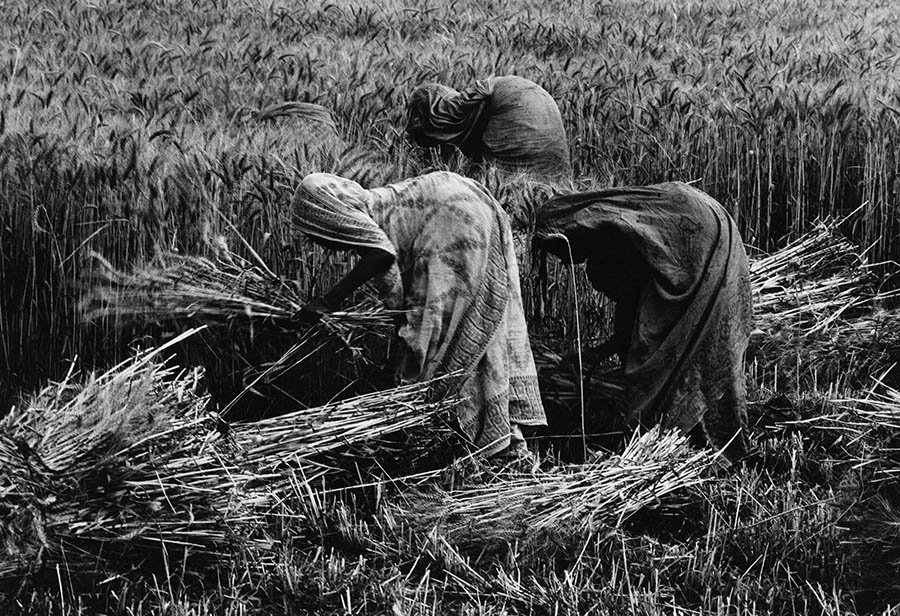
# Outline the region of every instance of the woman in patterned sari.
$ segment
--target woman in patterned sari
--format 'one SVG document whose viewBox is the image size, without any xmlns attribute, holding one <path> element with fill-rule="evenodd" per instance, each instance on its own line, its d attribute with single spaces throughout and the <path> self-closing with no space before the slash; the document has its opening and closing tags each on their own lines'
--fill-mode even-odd
<svg viewBox="0 0 900 616">
<path fill-rule="evenodd" d="M 317 173 L 304 177 L 295 200 L 294 217 L 299 229 L 313 240 L 330 248 L 357 251 L 361 258 L 351 272 L 320 299 L 313 300 L 305 310 L 314 313 L 333 310 L 364 282 L 372 281 L 389 307 L 404 309 L 407 319 L 397 332 L 403 343 L 403 355 L 397 371 L 400 382 L 420 381 L 447 374 L 459 374 L 440 393 L 458 393 L 465 401 L 456 409 L 460 431 L 489 455 L 506 451 L 516 454 L 527 454 L 521 426 L 546 426 L 522 305 L 518 271 L 508 218 L 494 198 L 478 182 L 447 172 L 436 172 L 368 191 L 355 182 L 331 174 Z"/>
<path fill-rule="evenodd" d="M 678 428 L 725 451 L 729 458 L 739 458 L 746 450 L 746 417 L 744 357 L 753 320 L 747 257 L 736 225 L 723 206 L 706 194 L 683 183 L 675 182 L 643 187 L 624 187 L 559 196 L 549 200 L 539 212 L 536 242 L 566 262 L 587 262 L 587 275 L 593 286 L 616 303 L 613 337 L 593 352 L 596 357 L 618 354 L 625 379 L 625 404 L 628 423 Z"/>
</svg>

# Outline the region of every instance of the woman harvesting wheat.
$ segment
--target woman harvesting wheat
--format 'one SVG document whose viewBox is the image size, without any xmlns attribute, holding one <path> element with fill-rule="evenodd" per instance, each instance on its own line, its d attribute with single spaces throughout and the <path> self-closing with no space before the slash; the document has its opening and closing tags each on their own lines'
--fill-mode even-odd
<svg viewBox="0 0 900 616">
<path fill-rule="evenodd" d="M 597 358 L 618 353 L 624 375 L 627 418 L 632 424 L 651 424 L 661 420 L 664 427 L 676 427 L 725 450 L 730 458 L 745 453 L 746 409 L 743 362 L 751 327 L 752 311 L 747 257 L 735 223 L 723 207 L 710 196 L 682 183 L 675 182 L 643 187 L 626 187 L 560 196 L 549 200 L 539 212 L 536 243 L 566 261 L 587 262 L 587 274 L 593 286 L 616 302 L 614 333 L 609 341 L 594 350 Z"/>
<path fill-rule="evenodd" d="M 561 115 L 553 98 L 542 88 L 529 80 L 516 76 L 502 76 L 479 81 L 461 92 L 440 84 L 426 84 L 414 90 L 407 107 L 407 134 L 412 141 L 423 147 L 456 146 L 468 157 L 476 161 L 495 162 L 499 167 L 514 171 L 528 171 L 547 176 L 557 176 L 570 174 L 569 152 Z"/>
<path fill-rule="evenodd" d="M 518 271 L 508 218 L 494 198 L 478 182 L 447 172 L 437 172 L 368 191 L 353 181 L 319 172 L 305 177 L 295 199 L 294 218 L 300 230 L 314 240 L 332 249 L 357 251 L 361 257 L 357 265 L 325 295 L 305 308 L 310 315 L 334 309 L 364 282 L 373 281 L 389 306 L 406 310 L 406 321 L 399 330 L 404 352 L 397 373 L 401 381 L 419 381 L 446 374 L 462 374 L 442 387 L 462 395 L 463 403 L 456 409 L 461 432 L 489 454 L 505 452 L 527 456 L 521 427 L 546 425 L 523 313 Z"/>
</svg>

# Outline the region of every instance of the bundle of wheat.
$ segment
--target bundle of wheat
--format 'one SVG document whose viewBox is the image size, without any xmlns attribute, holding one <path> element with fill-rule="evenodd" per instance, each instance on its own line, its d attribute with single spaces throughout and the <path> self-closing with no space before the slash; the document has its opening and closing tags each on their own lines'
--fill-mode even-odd
<svg viewBox="0 0 900 616">
<path fill-rule="evenodd" d="M 758 377 L 772 372 L 792 381 L 831 382 L 857 387 L 874 372 L 896 360 L 900 353 L 900 313 L 895 309 L 883 308 L 886 301 L 896 296 L 896 292 L 881 292 L 876 286 L 876 278 L 858 249 L 840 233 L 837 221 L 817 222 L 810 232 L 773 254 L 752 261 L 750 268 L 756 334 L 751 338 L 750 359 L 757 365 Z"/>
<path fill-rule="evenodd" d="M 841 234 L 835 221 L 818 221 L 813 229 L 775 253 L 752 261 L 750 267 L 755 319 L 758 327 L 773 328 L 787 325 L 804 333 L 822 328 L 849 311 L 869 305 L 878 297 L 874 283 L 876 278 L 868 269 L 856 246 Z"/>
<path fill-rule="evenodd" d="M 438 417 L 447 420 L 455 402 L 448 400 L 426 402 L 426 395 L 433 381 L 403 385 L 311 409 L 304 409 L 273 418 L 252 422 L 241 422 L 233 425 L 233 440 L 240 450 L 243 460 L 259 469 L 274 469 L 286 463 L 309 464 L 304 476 L 311 480 L 322 476 L 329 471 L 313 461 L 324 455 L 344 450 L 349 446 L 378 440 L 386 435 L 423 427 Z M 446 438 L 447 429 L 438 428 L 437 432 Z M 407 452 L 411 457 L 416 452 Z"/>
<path fill-rule="evenodd" d="M 295 317 L 307 300 L 295 286 L 273 274 L 260 259 L 256 265 L 224 250 L 217 260 L 167 253 L 159 254 L 153 263 L 129 272 L 118 271 L 99 255 L 82 305 L 85 319 L 148 325 L 155 330 L 178 330 L 200 323 L 211 327 L 181 350 L 181 363 L 203 365 L 208 388 L 218 406 L 230 409 L 229 417 L 261 416 L 273 412 L 276 406 L 296 402 L 320 405 L 340 392 L 352 394 L 389 387 L 378 365 L 371 376 L 362 369 L 386 353 L 384 342 L 400 312 L 386 310 L 370 298 L 347 310 L 328 313 L 312 324 Z M 317 370 L 308 369 L 315 362 Z"/>
<path fill-rule="evenodd" d="M 196 393 L 197 371 L 179 372 L 155 361 L 166 347 L 160 347 L 77 385 L 72 379 L 45 388 L 28 407 L 13 410 L 0 424 L 0 533 L 5 550 L 0 577 L 16 576 L 39 567 L 60 565 L 70 573 L 103 574 L 158 564 L 178 552 L 195 555 L 199 567 L 235 550 L 272 546 L 264 527 L 296 491 L 310 491 L 343 470 L 329 463 L 335 454 L 343 456 L 344 468 L 365 469 L 372 461 L 374 443 L 392 434 L 430 425 L 450 403 L 425 402 L 430 383 L 410 385 L 322 407 L 301 410 L 267 422 L 226 424 L 218 415 L 207 411 L 207 397 Z"/>
<path fill-rule="evenodd" d="M 534 359 L 541 379 L 542 392 L 553 399 L 561 402 L 570 403 L 577 403 L 578 391 L 576 377 L 578 360 L 577 353 L 565 357 L 553 351 L 546 344 L 538 344 L 533 346 Z M 589 400 L 610 401 L 621 398 L 624 391 L 623 373 L 610 359 L 598 364 L 583 358 L 585 371 L 585 395 Z"/>
<path fill-rule="evenodd" d="M 423 532 L 437 525 L 444 537 L 454 545 L 482 549 L 488 543 L 511 542 L 528 534 L 550 533 L 565 529 L 585 532 L 600 527 L 614 527 L 639 510 L 674 492 L 704 482 L 704 472 L 715 464 L 716 452 L 691 449 L 685 436 L 672 432 L 662 434 L 655 428 L 645 434 L 634 437 L 621 454 L 598 459 L 587 464 L 566 466 L 548 472 L 528 473 L 503 473 L 484 484 L 465 486 L 456 490 L 405 494 L 403 499 L 393 505 L 393 515 Z"/>
<path fill-rule="evenodd" d="M 748 357 L 758 382 L 769 385 L 774 389 L 798 389 L 802 387 L 816 387 L 826 383 L 833 389 L 858 389 L 864 386 L 871 376 L 896 363 L 900 355 L 900 312 L 896 309 L 879 309 L 850 318 L 834 319 L 822 324 L 820 328 L 804 333 L 788 327 L 781 327 L 752 336 Z"/>
<path fill-rule="evenodd" d="M 203 257 L 187 256 L 174 253 L 164 253 L 157 256 L 154 263 L 128 273 L 117 270 L 99 255 L 93 255 L 99 266 L 94 271 L 82 306 L 86 320 L 110 318 L 156 322 L 191 321 L 213 325 L 226 323 L 261 327 L 266 326 L 289 331 L 306 331 L 310 325 L 297 319 L 297 313 L 307 301 L 297 288 L 274 274 L 261 262 L 255 265 L 231 253 L 224 253 L 215 261 Z M 324 327 L 336 333 L 343 333 L 351 329 L 369 329 L 389 326 L 397 313 L 379 308 L 371 301 L 352 310 L 338 311 L 323 315 L 321 322 Z"/>
</svg>

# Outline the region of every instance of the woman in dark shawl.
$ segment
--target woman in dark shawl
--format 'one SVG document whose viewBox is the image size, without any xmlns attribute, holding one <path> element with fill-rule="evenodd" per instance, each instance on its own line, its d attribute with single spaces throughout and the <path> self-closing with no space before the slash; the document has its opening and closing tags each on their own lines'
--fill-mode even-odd
<svg viewBox="0 0 900 616">
<path fill-rule="evenodd" d="M 462 377 L 441 381 L 462 397 L 455 409 L 461 431 L 488 455 L 503 453 L 528 456 L 521 427 L 546 425 L 522 304 L 518 270 L 510 225 L 506 214 L 483 185 L 450 172 L 436 172 L 368 191 L 352 180 L 321 172 L 304 177 L 294 203 L 294 222 L 304 234 L 332 249 L 357 251 L 361 258 L 355 267 L 324 296 L 306 308 L 311 314 L 334 309 L 360 285 L 371 280 L 389 307 L 405 310 L 406 318 L 398 333 L 404 350 L 397 374 L 401 382 L 423 381 L 442 375 L 462 373 Z"/>
<path fill-rule="evenodd" d="M 411 140 L 422 147 L 455 146 L 475 162 L 490 161 L 509 171 L 528 171 L 550 177 L 568 175 L 570 171 L 568 147 L 562 119 L 557 105 L 549 93 L 535 83 L 517 76 L 500 76 L 478 81 L 461 92 L 440 84 L 429 83 L 419 87 L 413 93 L 407 106 L 408 120 L 406 131 Z"/>
<path fill-rule="evenodd" d="M 641 187 L 624 187 L 555 197 L 547 202 L 538 215 L 536 243 L 565 261 L 585 262 L 591 285 L 617 303 L 613 337 L 598 350 L 601 355 L 617 353 L 621 362 L 625 381 L 626 418 L 631 425 L 661 423 L 664 428 L 676 427 L 721 449 L 733 460 L 746 452 L 746 415 L 744 357 L 751 328 L 752 310 L 747 257 L 736 225 L 722 205 L 708 195 L 685 184 L 676 182 Z"/>
</svg>

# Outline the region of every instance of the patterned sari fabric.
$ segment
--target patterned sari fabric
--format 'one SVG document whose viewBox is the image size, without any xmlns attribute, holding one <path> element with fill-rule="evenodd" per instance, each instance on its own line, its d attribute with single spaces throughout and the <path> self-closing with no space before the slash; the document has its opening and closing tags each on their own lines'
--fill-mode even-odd
<svg viewBox="0 0 900 616">
<path fill-rule="evenodd" d="M 478 183 L 449 172 L 438 172 L 368 191 L 352 181 L 328 174 L 313 174 L 304 178 L 296 199 L 295 218 L 301 232 L 346 248 L 380 248 L 395 256 L 397 261 L 378 286 L 389 305 L 407 310 L 407 321 L 398 331 L 405 350 L 398 369 L 399 380 L 409 382 L 457 372 L 463 376 L 448 381 L 437 394 L 458 393 L 466 400 L 456 411 L 462 432 L 489 454 L 504 450 L 510 443 L 511 424 L 546 425 L 522 305 L 518 271 L 508 219 L 494 198 Z"/>
<path fill-rule="evenodd" d="M 477 161 L 492 161 L 508 171 L 527 171 L 553 177 L 570 174 L 571 170 L 565 130 L 558 107 L 550 95 L 537 84 L 518 76 L 502 76 L 479 81 L 461 92 L 439 84 L 425 84 L 412 93 L 408 106 L 407 134 L 419 145 L 429 147 L 445 144 L 457 146 L 467 156 Z"/>
<path fill-rule="evenodd" d="M 726 455 L 734 459 L 746 452 L 746 415 L 744 357 L 753 320 L 747 257 L 734 221 L 720 204 L 706 194 L 679 182 L 643 187 L 625 187 L 557 197 L 547 202 L 539 214 L 538 234 L 563 233 L 569 240 L 575 261 L 587 260 L 589 276 L 594 286 L 617 301 L 628 302 L 626 287 L 633 288 L 632 310 L 616 311 L 616 330 L 630 332 L 624 352 L 623 370 L 626 381 L 626 405 L 632 425 L 657 423 L 702 435 L 715 447 L 727 447 Z M 568 247 L 551 241 L 548 248 L 568 261 Z"/>
</svg>

